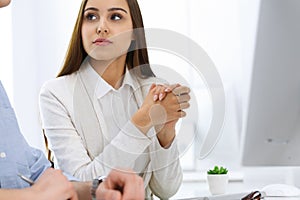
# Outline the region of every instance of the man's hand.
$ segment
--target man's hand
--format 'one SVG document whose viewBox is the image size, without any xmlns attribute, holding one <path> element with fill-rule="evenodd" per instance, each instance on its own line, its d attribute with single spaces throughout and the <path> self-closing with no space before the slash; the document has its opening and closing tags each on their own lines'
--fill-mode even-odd
<svg viewBox="0 0 300 200">
<path fill-rule="evenodd" d="M 124 171 L 116 170 L 112 170 L 108 176 L 105 181 L 100 184 L 96 192 L 96 194 L 97 200 L 103 200 L 107 199 L 114 200 L 141 200 L 145 198 L 144 186 L 142 178 L 134 173 L 132 170 L 122 170 Z"/>
<path fill-rule="evenodd" d="M 65 177 L 61 171 L 62 170 L 57 170 L 52 168 L 48 168 L 41 176 L 31 188 L 34 192 L 34 194 L 39 194 L 39 198 L 44 200 L 63 199 L 78 200 L 78 198 L 75 190 L 71 182 L 70 183 L 66 177 Z"/>
</svg>

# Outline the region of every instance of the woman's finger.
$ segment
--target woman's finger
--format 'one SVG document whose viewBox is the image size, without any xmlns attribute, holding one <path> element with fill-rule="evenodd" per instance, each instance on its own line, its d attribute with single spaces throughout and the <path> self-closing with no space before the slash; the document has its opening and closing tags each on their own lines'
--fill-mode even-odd
<svg viewBox="0 0 300 200">
<path fill-rule="evenodd" d="M 185 103 L 181 103 L 180 106 L 180 110 L 189 108 L 190 106 L 190 104 L 186 102 Z"/>
<path fill-rule="evenodd" d="M 164 99 L 166 95 L 166 90 L 168 86 L 169 85 L 156 85 L 156 87 L 154 93 L 153 100 L 154 102 L 158 100 L 160 100 L 160 101 Z"/>
<path fill-rule="evenodd" d="M 172 92 L 177 96 L 179 96 L 183 94 L 187 94 L 190 93 L 190 88 L 185 86 L 181 86 L 174 88 Z"/>
<path fill-rule="evenodd" d="M 176 96 L 179 103 L 182 103 L 187 102 L 191 99 L 190 95 L 186 94 L 182 94 L 184 95 Z"/>
<path fill-rule="evenodd" d="M 174 90 L 176 87 L 180 87 L 181 86 L 178 82 L 177 84 L 173 84 L 168 86 L 165 90 L 166 92 L 170 92 Z"/>
</svg>

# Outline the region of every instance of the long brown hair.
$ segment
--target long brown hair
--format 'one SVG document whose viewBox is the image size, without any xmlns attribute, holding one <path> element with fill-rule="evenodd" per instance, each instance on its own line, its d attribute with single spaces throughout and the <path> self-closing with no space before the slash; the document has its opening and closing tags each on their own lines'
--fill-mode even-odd
<svg viewBox="0 0 300 200">
<path fill-rule="evenodd" d="M 128 51 L 126 59 L 126 64 L 130 70 L 135 67 L 140 66 L 140 74 L 143 78 L 155 76 L 153 72 L 150 67 L 149 63 L 148 52 L 146 46 L 146 42 L 143 21 L 140 9 L 137 0 L 126 0 L 130 10 L 131 18 L 133 25 L 133 29 L 139 29 L 139 31 L 135 32 L 135 39 L 130 45 L 129 49 L 133 49 L 132 51 Z M 84 49 L 82 41 L 82 37 L 81 30 L 84 12 L 84 9 L 86 5 L 88 0 L 83 0 L 79 11 L 75 25 L 69 45 L 64 62 L 63 66 L 57 77 L 71 74 L 79 70 L 80 66 L 83 61 L 88 55 Z"/>
</svg>

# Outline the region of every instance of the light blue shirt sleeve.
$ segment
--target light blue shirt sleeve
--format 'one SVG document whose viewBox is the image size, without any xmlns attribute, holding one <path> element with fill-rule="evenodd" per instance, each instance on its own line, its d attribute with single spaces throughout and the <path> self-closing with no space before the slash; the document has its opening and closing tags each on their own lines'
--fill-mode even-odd
<svg viewBox="0 0 300 200">
<path fill-rule="evenodd" d="M 39 176 L 48 168 L 50 167 L 50 164 L 44 155 L 40 150 L 30 147 L 21 133 L 19 129 L 18 123 L 13 109 L 11 106 L 5 90 L 0 81 L 0 188 L 22 188 L 27 187 L 30 185 L 17 176 L 21 174 L 32 179 L 32 180 L 36 181 Z"/>
</svg>

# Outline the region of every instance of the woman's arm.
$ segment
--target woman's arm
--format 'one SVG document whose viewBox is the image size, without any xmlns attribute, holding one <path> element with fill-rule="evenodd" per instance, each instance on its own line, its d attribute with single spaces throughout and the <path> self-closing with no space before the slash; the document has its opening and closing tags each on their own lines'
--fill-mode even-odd
<svg viewBox="0 0 300 200">
<path fill-rule="evenodd" d="M 96 149 L 99 153 L 94 157 L 91 158 L 90 152 L 88 151 L 82 138 L 75 127 L 75 123 L 72 118 L 72 102 L 73 101 L 64 97 L 69 91 L 59 82 L 59 89 L 55 87 L 55 93 L 51 86 L 43 88 L 40 95 L 40 104 L 41 116 L 43 123 L 43 127 L 50 142 L 50 147 L 53 151 L 58 161 L 59 167 L 67 173 L 73 175 L 82 180 L 90 180 L 98 176 L 108 173 L 112 167 L 116 167 L 121 166 L 127 168 L 133 168 L 136 159 L 150 146 L 152 142 L 150 138 L 140 132 L 140 130 L 130 121 L 124 126 L 116 137 L 102 149 Z M 93 142 L 98 143 L 104 141 L 101 141 L 94 139 Z M 153 95 L 149 98 L 153 103 Z"/>
<path fill-rule="evenodd" d="M 165 118 L 167 122 L 162 124 L 158 123 L 155 127 L 157 134 L 157 138 L 153 139 L 153 144 L 151 147 L 150 154 L 152 166 L 152 177 L 150 181 L 150 187 L 153 193 L 157 196 L 163 199 L 169 198 L 175 194 L 178 190 L 181 184 L 182 180 L 182 171 L 180 166 L 179 157 L 175 135 L 175 126 L 179 118 L 169 121 L 167 121 L 168 117 Z M 157 95 L 153 100 L 158 103 L 165 112 L 160 111 L 160 113 L 168 113 L 167 106 L 171 107 L 177 104 L 177 112 L 181 113 L 183 118 L 186 114 L 183 110 L 189 107 L 190 95 L 189 97 L 190 88 L 177 84 L 167 88 L 163 87 L 157 88 L 151 87 L 154 91 L 155 94 L 164 94 L 162 95 Z M 160 97 L 157 100 L 157 96 Z M 143 118 L 139 118 L 140 120 Z"/>
<path fill-rule="evenodd" d="M 129 121 L 113 139 L 105 146 L 97 148 L 98 153 L 95 153 L 95 157 L 92 156 L 85 145 L 84 140 L 79 134 L 74 121 L 72 118 L 72 101 L 63 96 L 69 91 L 56 88 L 54 93 L 51 86 L 46 86 L 41 90 L 40 97 L 40 107 L 41 117 L 46 134 L 49 140 L 51 150 L 53 151 L 58 162 L 59 168 L 68 173 L 82 180 L 91 180 L 96 177 L 104 174 L 108 174 L 112 167 L 118 167 L 133 168 L 135 161 L 145 150 L 151 143 L 151 140 L 143 134 Z M 92 141 L 96 144 L 104 142 L 99 139 L 92 138 Z M 85 133 L 85 136 L 89 137 L 89 133 Z M 62 85 L 60 88 L 64 88 Z"/>
<path fill-rule="evenodd" d="M 179 154 L 177 146 L 177 142 L 176 137 L 170 146 L 166 149 L 162 147 L 157 139 L 153 143 L 151 147 L 151 155 L 150 153 L 152 168 L 152 176 L 149 184 L 152 191 L 155 195 L 162 199 L 167 199 L 173 196 L 178 190 L 182 182 L 182 171 L 179 159 Z"/>
</svg>

